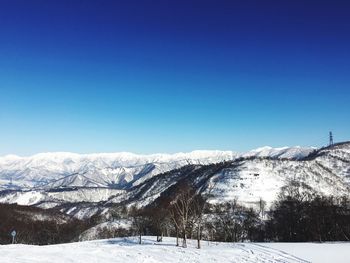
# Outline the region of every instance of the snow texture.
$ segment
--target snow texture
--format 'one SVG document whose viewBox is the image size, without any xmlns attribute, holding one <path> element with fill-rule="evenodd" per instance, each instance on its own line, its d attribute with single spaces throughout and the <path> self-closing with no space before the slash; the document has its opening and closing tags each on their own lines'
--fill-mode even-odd
<svg viewBox="0 0 350 263">
<path fill-rule="evenodd" d="M 122 238 L 47 246 L 18 245 L 4 245 L 0 246 L 0 261 L 4 263 L 35 263 L 82 262 L 86 263 L 99 262 L 148 262 L 152 263 L 161 262 L 167 262 L 171 263 L 180 262 L 186 262 L 190 263 L 199 262 L 203 263 L 208 262 L 252 262 L 256 263 L 263 262 L 296 263 L 313 262 L 318 263 L 329 262 L 346 263 L 350 257 L 350 243 L 223 243 L 202 241 L 202 249 L 196 249 L 196 240 L 189 240 L 189 247 L 185 249 L 180 247 L 175 247 L 175 238 L 164 238 L 164 242 L 160 243 L 155 242 L 155 237 L 144 237 L 141 245 L 137 244 L 138 238 Z"/>
</svg>

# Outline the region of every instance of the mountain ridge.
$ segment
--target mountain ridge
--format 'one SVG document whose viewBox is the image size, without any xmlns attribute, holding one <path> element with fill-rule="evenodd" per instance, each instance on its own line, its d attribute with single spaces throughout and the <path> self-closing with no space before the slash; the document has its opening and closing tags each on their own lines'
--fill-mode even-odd
<svg viewBox="0 0 350 263">
<path fill-rule="evenodd" d="M 206 164 L 219 162 L 236 159 L 240 157 L 259 156 L 266 156 L 278 158 L 299 159 L 307 155 L 315 149 L 298 147 L 268 148 L 261 148 L 242 154 L 232 151 L 206 150 L 199 150 L 186 153 L 140 155 L 127 152 L 114 153 L 84 154 L 79 154 L 67 152 L 55 152 L 41 153 L 30 156 L 24 157 L 9 155 L 0 158 L 0 186 L 3 189 L 27 189 L 41 187 L 51 188 L 68 187 L 76 186 L 77 187 L 101 187 L 124 188 L 128 185 L 132 186 L 137 181 L 146 179 L 150 176 L 181 167 L 188 164 Z"/>
<path fill-rule="evenodd" d="M 84 218 L 97 214 L 108 213 L 110 207 L 121 205 L 132 205 L 145 206 L 151 204 L 176 187 L 183 180 L 191 181 L 198 191 L 204 194 L 212 187 L 210 202 L 229 202 L 236 199 L 245 205 L 256 205 L 260 198 L 266 201 L 270 207 L 276 199 L 279 191 L 293 179 L 309 186 L 312 191 L 325 195 L 348 195 L 350 191 L 350 143 L 348 142 L 318 149 L 310 148 L 304 153 L 304 157 L 300 158 L 299 152 L 292 147 L 289 153 L 296 154 L 294 158 L 285 158 L 285 148 L 280 148 L 277 155 L 275 150 L 270 156 L 262 156 L 259 151 L 230 159 L 213 162 L 212 159 L 198 162 L 185 160 L 173 163 L 154 163 L 131 167 L 106 168 L 101 171 L 93 169 L 89 166 L 91 170 L 85 173 L 76 173 L 34 188 L 26 188 L 0 191 L 0 203 L 17 203 L 23 205 L 32 205 L 44 208 L 55 208 L 76 218 Z M 270 148 L 265 147 L 260 150 L 270 152 Z M 114 178 L 118 178 L 118 182 L 113 182 Z"/>
</svg>

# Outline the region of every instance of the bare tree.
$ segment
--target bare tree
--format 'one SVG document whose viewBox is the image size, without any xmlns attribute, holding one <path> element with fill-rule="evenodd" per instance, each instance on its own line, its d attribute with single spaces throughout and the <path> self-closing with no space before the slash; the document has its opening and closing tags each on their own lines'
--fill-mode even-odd
<svg viewBox="0 0 350 263">
<path fill-rule="evenodd" d="M 315 193 L 313 189 L 308 185 L 306 183 L 295 180 L 290 180 L 286 185 L 281 188 L 281 191 L 278 196 L 278 199 L 293 199 L 297 200 L 301 202 L 309 200 L 311 200 L 315 197 Z"/>
<path fill-rule="evenodd" d="M 204 222 L 204 214 L 208 204 L 208 199 L 212 196 L 212 192 L 216 184 L 215 182 L 209 182 L 205 191 L 207 193 L 205 194 L 204 195 L 204 191 L 200 194 L 196 194 L 193 200 L 193 209 L 195 217 L 195 221 L 197 228 L 197 248 L 199 249 L 201 248 L 202 230 Z"/>
<path fill-rule="evenodd" d="M 132 223 L 133 227 L 136 231 L 139 237 L 139 244 L 142 244 L 142 236 L 144 232 L 147 225 L 148 225 L 145 215 L 144 215 L 142 210 L 138 210 L 135 206 L 133 206 L 130 211 L 129 214 L 130 215 L 132 219 Z"/>
<path fill-rule="evenodd" d="M 200 244 L 202 233 L 202 229 L 204 212 L 205 208 L 206 200 L 200 195 L 196 195 L 193 199 L 193 205 L 192 203 L 194 215 L 194 222 L 197 228 L 197 248 L 200 249 L 201 247 L 201 242 Z"/>
<path fill-rule="evenodd" d="M 176 196 L 175 200 L 171 203 L 170 214 L 171 214 L 171 218 L 174 224 L 176 229 L 181 231 L 182 237 L 182 245 L 185 249 L 187 246 L 187 229 L 191 222 L 191 217 L 193 214 L 193 204 L 195 196 L 195 192 L 192 187 L 188 185 L 184 185 L 181 189 L 180 193 Z"/>
<path fill-rule="evenodd" d="M 179 216 L 178 218 L 177 213 L 173 207 L 171 207 L 170 212 L 170 217 L 172 222 L 173 222 L 175 230 L 176 236 L 176 246 L 179 246 L 179 235 L 180 223 Z"/>
<path fill-rule="evenodd" d="M 156 206 L 158 207 L 151 208 L 148 212 L 148 216 L 150 220 L 150 225 L 152 229 L 152 230 L 157 236 L 157 242 L 162 242 L 164 233 L 168 231 L 167 230 L 169 226 L 169 211 L 163 207 L 161 206 Z"/>
<path fill-rule="evenodd" d="M 241 208 L 238 204 L 236 199 L 232 200 L 234 201 L 228 203 L 218 204 L 214 206 L 214 211 L 216 222 L 216 230 L 220 232 L 224 242 L 230 241 L 235 242 L 239 241 L 238 240 L 241 236 L 241 219 L 242 221 L 241 213 Z"/>
</svg>

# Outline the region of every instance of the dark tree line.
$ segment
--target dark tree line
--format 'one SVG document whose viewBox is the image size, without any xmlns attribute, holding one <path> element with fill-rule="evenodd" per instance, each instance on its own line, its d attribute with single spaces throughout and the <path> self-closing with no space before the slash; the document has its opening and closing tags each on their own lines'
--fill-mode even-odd
<svg viewBox="0 0 350 263">
<path fill-rule="evenodd" d="M 0 204 L 0 244 L 8 244 L 12 242 L 10 234 L 14 229 L 17 232 L 16 241 L 18 243 L 41 245 L 64 243 L 76 241 L 80 233 L 81 233 L 95 224 L 94 220 L 83 221 L 68 217 L 57 211 L 40 209 L 35 207 L 21 206 L 14 204 Z"/>
<path fill-rule="evenodd" d="M 247 208 L 238 204 L 236 200 L 232 202 L 228 202 L 220 204 L 211 205 L 208 209 L 207 213 L 209 218 L 206 223 L 206 239 L 211 241 L 234 242 L 240 242 L 249 240 L 252 241 L 261 240 L 260 233 L 260 223 L 261 221 L 258 214 L 255 210 L 251 208 Z"/>
<path fill-rule="evenodd" d="M 132 229 L 102 230 L 100 238 L 106 238 L 130 235 L 138 236 L 141 244 L 143 235 L 149 235 L 156 236 L 156 242 L 162 242 L 164 236 L 171 236 L 176 237 L 176 245 L 186 247 L 188 238 L 197 240 L 197 247 L 201 249 L 201 240 L 230 242 L 255 241 L 303 242 L 312 241 L 350 241 L 350 200 L 345 197 L 341 198 L 325 197 L 317 194 L 307 185 L 296 181 L 292 181 L 282 189 L 278 199 L 271 208 L 267 211 L 265 202 L 261 199 L 254 209 L 242 206 L 235 200 L 230 202 L 213 204 L 207 202 L 210 195 L 203 195 L 193 186 L 188 181 L 184 180 L 172 187 L 167 193 L 156 200 L 153 204 L 142 208 L 117 206 L 112 215 L 115 220 L 126 219 L 132 222 Z M 0 204 L 0 244 L 6 244 L 11 243 L 10 231 L 17 230 L 17 242 L 22 243 L 43 245 L 48 244 L 64 243 L 78 240 L 79 235 L 89 228 L 101 222 L 99 218 L 92 218 L 86 221 L 70 218 L 58 211 L 14 205 Z"/>
<path fill-rule="evenodd" d="M 285 191 L 281 193 L 279 200 L 276 203 L 274 208 L 270 213 L 270 218 L 266 223 L 265 228 L 267 240 L 287 242 L 326 241 L 349 241 L 350 235 L 350 200 L 346 197 L 339 198 L 322 196 L 305 190 L 300 183 L 294 182 L 287 186 Z"/>
<path fill-rule="evenodd" d="M 188 238 L 197 239 L 199 249 L 202 239 L 213 241 L 234 242 L 250 241 L 255 242 L 273 241 L 288 242 L 329 241 L 350 241 L 350 200 L 344 197 L 342 198 L 326 197 L 318 195 L 306 184 L 293 181 L 288 185 L 283 187 L 278 199 L 269 211 L 265 211 L 265 202 L 261 199 L 256 208 L 249 208 L 239 205 L 237 201 L 215 204 L 210 204 L 188 184 L 182 184 L 177 191 L 176 195 L 152 208 L 145 208 L 139 215 L 143 220 L 143 232 L 152 235 L 157 235 L 157 241 L 163 240 L 158 236 L 169 235 L 176 237 L 176 245 L 180 245 L 179 239 L 183 240 L 181 246 L 186 247 Z"/>
</svg>

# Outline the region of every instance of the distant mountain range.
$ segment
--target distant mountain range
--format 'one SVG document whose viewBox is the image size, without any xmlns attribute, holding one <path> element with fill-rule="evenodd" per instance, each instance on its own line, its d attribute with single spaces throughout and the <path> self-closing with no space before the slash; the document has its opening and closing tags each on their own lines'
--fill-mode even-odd
<svg viewBox="0 0 350 263">
<path fill-rule="evenodd" d="M 231 201 L 236 199 L 245 204 L 255 205 L 261 197 L 270 204 L 274 201 L 281 188 L 293 179 L 304 183 L 310 187 L 313 191 L 327 195 L 338 195 L 349 194 L 350 176 L 350 142 L 319 149 L 313 148 L 291 147 L 278 148 L 264 147 L 242 154 L 229 151 L 196 151 L 189 153 L 142 155 L 127 153 L 97 154 L 82 155 L 70 153 L 44 153 L 29 157 L 7 156 L 0 158 L 0 186 L 3 190 L 0 194 L 0 202 L 27 205 L 33 205 L 45 208 L 55 207 L 66 213 L 80 218 L 88 217 L 97 213 L 108 213 L 108 208 L 112 205 L 130 205 L 134 204 L 141 206 L 155 202 L 182 180 L 190 180 L 200 193 L 205 193 L 210 189 L 212 197 L 211 202 Z"/>
<path fill-rule="evenodd" d="M 79 154 L 59 152 L 55 153 L 43 153 L 27 157 L 21 157 L 13 155 L 8 155 L 0 158 L 0 187 L 3 189 L 21 189 L 42 188 L 46 189 L 68 187 L 102 187 L 124 189 L 138 184 L 155 175 L 181 167 L 190 164 L 208 164 L 234 160 L 240 157 L 266 157 L 296 159 L 300 159 L 308 155 L 314 148 L 289 147 L 279 148 L 263 147 L 244 154 L 240 154 L 230 151 L 194 151 L 189 153 L 138 155 L 130 153 L 124 153 Z"/>
</svg>

